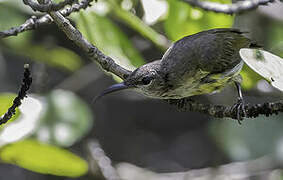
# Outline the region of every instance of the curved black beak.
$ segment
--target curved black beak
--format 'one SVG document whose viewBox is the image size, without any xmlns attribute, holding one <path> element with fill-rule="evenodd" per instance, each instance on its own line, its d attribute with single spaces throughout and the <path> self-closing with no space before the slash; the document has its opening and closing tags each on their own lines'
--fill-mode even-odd
<svg viewBox="0 0 283 180">
<path fill-rule="evenodd" d="M 99 99 L 104 96 L 111 93 L 125 89 L 132 88 L 133 86 L 126 85 L 123 81 L 122 83 L 115 84 L 111 86 L 104 90 L 101 94 L 94 98 L 93 103 L 94 103 Z"/>
</svg>

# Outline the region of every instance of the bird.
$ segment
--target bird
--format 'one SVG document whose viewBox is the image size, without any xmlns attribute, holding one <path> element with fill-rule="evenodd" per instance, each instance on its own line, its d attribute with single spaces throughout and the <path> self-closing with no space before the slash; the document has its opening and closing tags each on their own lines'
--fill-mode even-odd
<svg viewBox="0 0 283 180">
<path fill-rule="evenodd" d="M 241 113 L 245 116 L 244 101 L 241 88 L 241 84 L 242 78 L 240 72 L 244 64 L 239 54 L 240 48 L 253 48 L 260 47 L 252 40 L 244 36 L 245 32 L 232 28 L 218 28 L 204 31 L 184 37 L 171 45 L 160 60 L 156 60 L 148 63 L 136 69 L 122 82 L 111 86 L 103 91 L 96 99 L 108 94 L 125 89 L 132 89 L 148 97 L 168 100 L 172 99 L 179 100 L 193 96 L 205 94 L 210 94 L 221 91 L 227 85 L 233 83 L 236 85 L 238 96 L 237 102 L 231 107 L 236 108 L 238 121 L 242 118 Z"/>
</svg>

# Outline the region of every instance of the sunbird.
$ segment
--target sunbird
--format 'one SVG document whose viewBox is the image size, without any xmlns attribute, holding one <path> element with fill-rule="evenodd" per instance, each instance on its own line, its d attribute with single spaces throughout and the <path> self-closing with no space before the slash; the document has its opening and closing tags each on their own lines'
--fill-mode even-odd
<svg viewBox="0 0 283 180">
<path fill-rule="evenodd" d="M 98 97 L 98 98 L 113 92 L 125 89 L 132 89 L 137 91 L 150 98 L 167 99 L 180 99 L 197 95 L 208 94 L 221 91 L 228 84 L 233 83 L 236 85 L 238 94 L 238 99 L 233 107 L 237 109 L 237 118 L 240 119 L 240 110 L 245 114 L 244 105 L 244 101 L 241 89 L 241 83 L 242 79 L 239 73 L 243 66 L 244 62 L 241 58 L 239 52 L 241 48 L 258 48 L 260 47 L 253 41 L 243 35 L 244 33 L 237 29 L 229 28 L 220 28 L 218 29 L 212 29 L 187 36 L 177 41 L 170 46 L 161 59 L 146 64 L 136 69 L 130 74 L 128 78 L 121 83 L 113 85 L 103 91 Z"/>
</svg>

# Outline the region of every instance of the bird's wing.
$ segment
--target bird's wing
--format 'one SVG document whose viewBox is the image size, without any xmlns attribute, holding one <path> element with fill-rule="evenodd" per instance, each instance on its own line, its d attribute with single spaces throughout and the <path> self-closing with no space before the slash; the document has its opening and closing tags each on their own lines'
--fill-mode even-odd
<svg viewBox="0 0 283 180">
<path fill-rule="evenodd" d="M 244 47 L 248 47 L 251 45 L 251 41 L 241 34 L 243 33 L 236 29 L 224 29 L 214 29 L 206 31 L 201 32 L 190 36 L 185 37 L 178 41 L 173 44 L 167 51 L 164 55 L 161 62 L 161 68 L 165 75 L 173 79 L 179 79 L 191 77 L 200 71 L 204 74 L 215 74 L 220 73 L 227 72 L 227 70 L 232 69 L 240 63 L 241 59 L 239 55 L 239 50 Z M 179 73 L 173 73 L 177 71 Z"/>
</svg>

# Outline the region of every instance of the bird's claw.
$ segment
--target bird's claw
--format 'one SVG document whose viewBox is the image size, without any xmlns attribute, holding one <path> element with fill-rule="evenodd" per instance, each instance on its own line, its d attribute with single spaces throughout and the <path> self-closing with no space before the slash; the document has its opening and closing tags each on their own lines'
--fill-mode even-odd
<svg viewBox="0 0 283 180">
<path fill-rule="evenodd" d="M 232 112 L 236 112 L 237 116 L 238 123 L 241 124 L 241 122 L 243 119 L 243 117 L 246 117 L 245 104 L 243 98 L 241 98 L 239 97 L 237 101 L 232 107 Z"/>
</svg>

